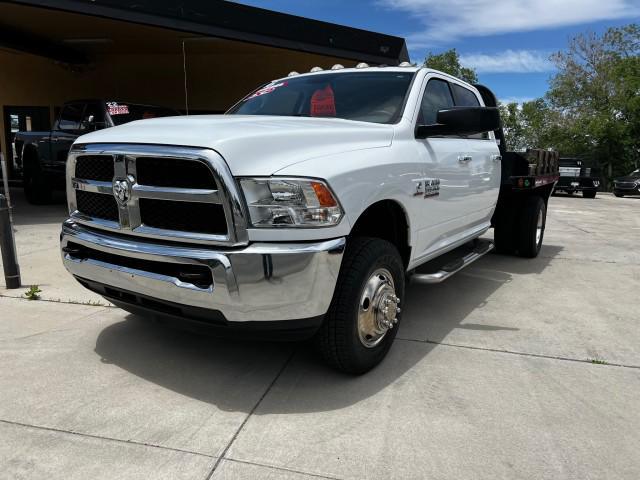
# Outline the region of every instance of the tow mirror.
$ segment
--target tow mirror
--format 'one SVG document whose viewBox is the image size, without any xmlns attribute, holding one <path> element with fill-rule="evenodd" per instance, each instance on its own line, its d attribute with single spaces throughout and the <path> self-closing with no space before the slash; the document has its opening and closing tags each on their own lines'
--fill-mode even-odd
<svg viewBox="0 0 640 480">
<path fill-rule="evenodd" d="M 500 128 L 500 118 L 498 109 L 494 107 L 455 107 L 437 111 L 436 124 L 428 125 L 418 125 L 416 129 L 416 138 L 422 139 L 435 136 L 452 135 L 469 135 L 487 132 L 496 130 Z"/>
</svg>

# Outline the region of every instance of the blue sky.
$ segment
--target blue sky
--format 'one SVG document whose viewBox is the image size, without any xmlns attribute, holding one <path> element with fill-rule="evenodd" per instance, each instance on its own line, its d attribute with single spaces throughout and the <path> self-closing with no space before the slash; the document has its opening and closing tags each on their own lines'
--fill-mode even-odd
<svg viewBox="0 0 640 480">
<path fill-rule="evenodd" d="M 553 65 L 547 60 L 550 54 L 566 47 L 569 39 L 576 34 L 587 31 L 602 33 L 610 26 L 618 26 L 640 21 L 640 0 L 392 0 L 240 0 L 239 3 L 399 36 L 406 38 L 412 60 L 421 62 L 429 51 L 436 53 L 451 48 L 457 48 L 464 65 L 476 68 L 481 82 L 492 88 L 503 101 L 522 101 L 543 96 L 547 89 L 548 80 L 553 74 Z"/>
</svg>

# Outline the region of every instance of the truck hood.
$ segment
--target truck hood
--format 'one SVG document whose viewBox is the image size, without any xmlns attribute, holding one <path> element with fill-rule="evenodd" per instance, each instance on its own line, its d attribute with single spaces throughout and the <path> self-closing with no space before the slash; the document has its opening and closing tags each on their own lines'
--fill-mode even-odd
<svg viewBox="0 0 640 480">
<path fill-rule="evenodd" d="M 138 121 L 88 134 L 78 138 L 75 143 L 106 143 L 166 145 L 196 147 L 213 149 L 223 156 L 235 176 L 256 176 L 271 175 L 288 166 L 310 159 L 349 151 L 390 146 L 393 136 L 394 126 L 338 119 L 272 116 L 213 115 L 197 115 L 195 116 L 169 117 Z"/>
</svg>

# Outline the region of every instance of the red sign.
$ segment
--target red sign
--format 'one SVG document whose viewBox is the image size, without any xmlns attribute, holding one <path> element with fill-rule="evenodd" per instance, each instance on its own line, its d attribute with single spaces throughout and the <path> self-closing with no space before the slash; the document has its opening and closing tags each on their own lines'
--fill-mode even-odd
<svg viewBox="0 0 640 480">
<path fill-rule="evenodd" d="M 113 102 L 109 102 L 107 103 L 108 111 L 109 115 L 113 116 L 116 115 L 122 115 L 129 114 L 129 110 L 127 105 L 120 105 L 117 103 Z"/>
<path fill-rule="evenodd" d="M 324 89 L 315 91 L 311 99 L 310 115 L 317 117 L 335 117 L 336 113 L 335 98 L 334 93 L 330 85 L 327 85 Z"/>
<path fill-rule="evenodd" d="M 248 98 L 250 99 L 271 93 L 274 91 L 278 88 L 285 86 L 289 85 L 288 84 L 287 82 L 279 82 L 281 83 L 266 86 L 266 87 L 260 89 Z"/>
</svg>

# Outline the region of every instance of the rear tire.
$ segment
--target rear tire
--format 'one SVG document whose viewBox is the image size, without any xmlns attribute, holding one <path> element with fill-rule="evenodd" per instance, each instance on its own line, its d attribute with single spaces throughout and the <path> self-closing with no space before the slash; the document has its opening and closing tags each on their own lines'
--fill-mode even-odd
<svg viewBox="0 0 640 480">
<path fill-rule="evenodd" d="M 546 205 L 543 199 L 538 196 L 530 196 L 524 201 L 520 218 L 518 242 L 518 254 L 523 257 L 530 258 L 535 258 L 539 254 L 543 241 L 546 224 Z"/>
<path fill-rule="evenodd" d="M 512 225 L 505 223 L 499 223 L 494 228 L 494 236 L 495 252 L 500 254 L 509 255 L 515 253 L 516 243 L 516 236 Z"/>
<path fill-rule="evenodd" d="M 331 305 L 325 317 L 324 322 L 316 336 L 316 345 L 327 364 L 340 371 L 353 374 L 363 374 L 379 364 L 389 351 L 395 337 L 401 316 L 400 312 L 395 313 L 400 300 L 404 300 L 405 271 L 401 257 L 396 247 L 389 242 L 378 238 L 356 237 L 348 241 Z M 380 328 L 380 332 L 372 332 L 369 327 L 380 324 L 367 321 L 384 317 L 383 308 L 386 304 L 393 309 L 391 322 L 392 328 Z"/>
<path fill-rule="evenodd" d="M 583 197 L 585 198 L 592 199 L 596 198 L 597 191 L 595 190 L 584 190 L 583 193 Z"/>
<path fill-rule="evenodd" d="M 30 204 L 37 205 L 42 205 L 51 203 L 52 197 L 52 188 L 47 179 L 42 173 L 41 169 L 37 163 L 37 159 L 31 158 L 25 163 L 23 173 L 23 188 L 26 199 Z"/>
</svg>

